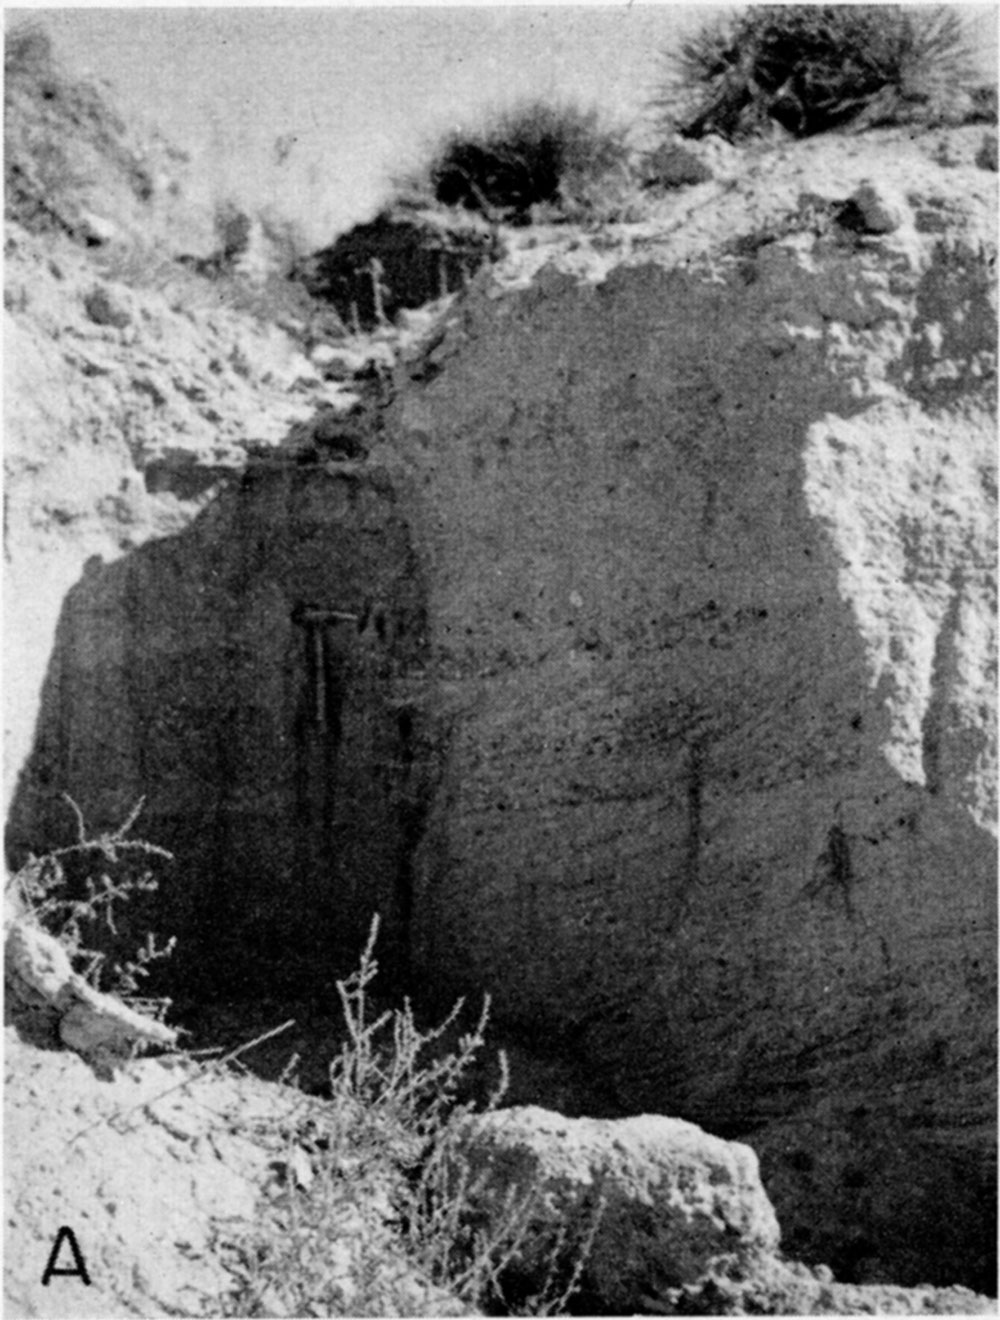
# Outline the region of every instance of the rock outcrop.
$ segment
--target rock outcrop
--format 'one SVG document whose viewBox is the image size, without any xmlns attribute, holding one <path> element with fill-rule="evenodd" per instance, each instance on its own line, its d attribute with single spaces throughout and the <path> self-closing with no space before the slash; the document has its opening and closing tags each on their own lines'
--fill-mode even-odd
<svg viewBox="0 0 1000 1320">
<path fill-rule="evenodd" d="M 854 1278 L 991 1280 L 995 941 L 994 491 L 992 177 L 969 167 L 945 170 L 903 146 L 864 193 L 876 157 L 858 148 L 772 172 L 772 198 L 794 183 L 836 215 L 880 188 L 907 201 L 888 234 L 820 218 L 814 202 L 696 257 L 687 227 L 624 253 L 565 251 L 528 279 L 515 263 L 476 286 L 444 340 L 416 369 L 421 381 L 400 397 L 390 427 L 413 538 L 426 566 L 433 712 L 452 732 L 415 871 L 413 961 L 440 985 L 490 987 L 499 1013 L 531 1035 L 593 1062 L 621 1109 L 671 1112 L 755 1144 L 791 1250 Z"/>
<path fill-rule="evenodd" d="M 6 1011 L 13 1018 L 47 1015 L 61 1042 L 85 1059 L 100 1075 L 110 1076 L 117 1064 L 145 1045 L 176 1046 L 178 1032 L 128 1006 L 118 998 L 96 991 L 84 978 L 74 972 L 66 948 L 31 921 L 17 918 L 6 925 L 4 958 L 7 999 Z"/>
<path fill-rule="evenodd" d="M 10 820 L 9 838 L 23 849 L 32 837 L 61 838 L 68 812 L 54 785 L 69 780 L 86 789 L 80 805 L 89 822 L 125 817 L 127 784 L 155 783 L 143 820 L 144 835 L 174 852 L 190 878 L 167 881 L 153 903 L 132 903 L 119 928 L 139 935 L 147 922 L 179 939 L 171 979 L 178 993 L 251 999 L 327 986 L 352 963 L 373 910 L 383 912 L 396 959 L 409 916 L 403 881 L 423 814 L 426 732 L 405 680 L 425 649 L 421 575 L 385 471 L 318 450 L 306 455 L 265 451 L 182 532 L 152 541 L 108 566 L 94 560 L 65 598 L 42 700 L 39 731 Z M 64 763 L 60 732 L 71 710 L 73 766 Z"/>
<path fill-rule="evenodd" d="M 609 1113 L 672 1113 L 755 1147 L 791 1253 L 857 1281 L 964 1282 L 992 1289 L 995 1007 L 994 354 L 992 244 L 997 176 L 972 164 L 980 139 L 967 129 L 942 165 L 938 139 L 877 138 L 785 149 L 686 190 L 668 221 L 535 242 L 474 281 L 354 450 L 314 435 L 303 452 L 266 450 L 170 536 L 59 582 L 67 595 L 53 651 L 42 628 L 33 651 L 49 667 L 35 742 L 11 816 L 13 842 L 37 847 L 54 828 L 57 794 L 68 790 L 97 825 L 112 824 L 145 792 L 149 835 L 181 856 L 191 879 L 157 905 L 156 929 L 189 941 L 191 970 L 217 950 L 217 985 L 252 997 L 322 980 L 380 908 L 401 969 L 416 991 L 489 990 L 499 1018 L 539 1048 L 573 1055 L 603 1080 Z M 60 447 L 21 464 L 18 538 L 31 545 L 48 488 L 70 489 L 86 446 L 75 436 L 72 464 L 59 476 Z M 72 372 L 57 344 L 21 356 L 33 409 L 102 378 L 99 367 Z M 43 560 L 23 562 L 22 599 Z"/>
<path fill-rule="evenodd" d="M 452 1159 L 467 1196 L 466 1216 L 488 1233 L 512 1221 L 519 1225 L 520 1249 L 502 1276 L 506 1302 L 557 1295 L 559 1284 L 574 1280 L 573 1313 L 629 1315 L 644 1314 L 986 1314 L 996 1309 L 987 1299 L 960 1288 L 902 1288 L 837 1284 L 826 1266 L 813 1269 L 781 1256 L 777 1218 L 761 1183 L 756 1156 L 749 1147 L 712 1136 L 692 1124 L 655 1114 L 616 1120 L 573 1119 L 533 1106 L 496 1110 L 464 1120 Z"/>
<path fill-rule="evenodd" d="M 42 27 L 28 22 L 11 31 L 4 46 L 4 129 L 5 215 L 33 232 L 63 236 L 84 248 L 98 249 L 126 242 L 142 246 L 149 257 L 157 245 L 199 250 L 213 242 L 211 220 L 186 194 L 187 158 L 151 127 L 128 127 L 109 103 L 106 87 L 68 77 L 53 54 L 50 39 Z"/>
<path fill-rule="evenodd" d="M 295 423 L 307 421 L 320 403 L 347 409 L 357 397 L 339 385 L 324 383 L 288 334 L 221 307 L 214 307 L 192 277 L 179 275 L 175 287 L 137 289 L 102 274 L 68 242 L 54 243 L 8 223 L 6 245 L 4 355 L 5 390 L 5 648 L 5 802 L 9 802 L 34 733 L 41 686 L 63 598 L 93 555 L 109 563 L 143 543 L 173 534 L 188 526 L 226 483 L 243 471 L 251 443 L 275 446 Z"/>
<path fill-rule="evenodd" d="M 351 228 L 331 245 L 300 261 L 295 273 L 313 296 L 331 302 L 346 325 L 354 329 L 370 330 L 393 320 L 401 310 L 417 308 L 463 288 L 483 263 L 497 256 L 497 239 L 487 223 L 475 217 L 458 214 L 446 220 L 439 213 L 399 208 L 382 212 L 371 221 Z"/>
<path fill-rule="evenodd" d="M 601 1314 L 629 1315 L 646 1311 L 672 1289 L 701 1284 L 709 1275 L 747 1271 L 753 1259 L 776 1252 L 780 1235 L 777 1219 L 760 1181 L 756 1157 L 749 1147 L 715 1138 L 689 1123 L 655 1114 L 619 1120 L 570 1119 L 536 1107 L 497 1110 L 471 1119 L 460 1149 L 462 1174 L 472 1189 L 470 1212 L 498 1225 L 513 1205 L 522 1205 L 530 1226 L 515 1267 L 524 1296 L 541 1294 L 554 1262 L 561 1259 L 568 1277 L 573 1261 L 584 1260 L 581 1290 Z"/>
</svg>

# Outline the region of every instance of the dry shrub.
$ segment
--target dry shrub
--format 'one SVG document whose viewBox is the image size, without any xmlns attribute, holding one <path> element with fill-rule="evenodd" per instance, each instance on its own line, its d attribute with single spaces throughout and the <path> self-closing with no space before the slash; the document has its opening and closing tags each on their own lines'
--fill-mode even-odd
<svg viewBox="0 0 1000 1320">
<path fill-rule="evenodd" d="M 156 1003 L 161 1010 L 170 1005 L 168 1000 L 147 1001 L 140 992 L 153 964 L 171 956 L 176 945 L 173 937 L 161 946 L 151 931 L 137 950 L 127 957 L 116 922 L 116 912 L 133 897 L 154 892 L 160 887 L 153 868 L 156 862 L 173 861 L 172 853 L 147 841 L 128 837 L 144 805 L 141 798 L 120 827 L 91 837 L 77 803 L 63 794 L 76 819 L 76 842 L 29 858 L 8 881 L 14 908 L 59 940 L 68 953 L 75 970 L 97 989 L 117 995 L 127 1002 Z"/>
<path fill-rule="evenodd" d="M 440 145 L 427 170 L 429 187 L 436 201 L 445 206 L 458 206 L 481 213 L 489 219 L 518 224 L 531 223 L 533 208 L 585 203 L 589 190 L 600 190 L 612 176 L 627 170 L 629 155 L 625 129 L 605 123 L 598 111 L 571 104 L 554 104 L 540 100 L 524 103 L 499 115 L 479 129 L 455 132 Z"/>
<path fill-rule="evenodd" d="M 375 917 L 357 971 L 338 985 L 347 1037 L 330 1067 L 330 1101 L 288 1136 L 266 1218 L 252 1234 L 225 1244 L 237 1287 L 224 1301 L 224 1314 L 253 1317 L 273 1315 L 328 1316 L 562 1313 L 579 1284 L 590 1235 L 575 1262 L 565 1262 L 562 1242 L 553 1251 L 547 1279 L 533 1297 L 506 1295 L 531 1227 L 538 1195 L 511 1190 L 487 1217 L 482 1211 L 485 1172 L 473 1174 L 463 1154 L 462 1133 L 476 1107 L 462 1096 L 465 1074 L 483 1045 L 489 1005 L 486 1001 L 474 1027 L 448 1052 L 441 1043 L 463 1010 L 462 1000 L 439 1026 L 421 1031 L 408 1000 L 401 1009 L 372 1013 L 369 989 L 379 970 L 373 953 L 378 927 Z M 501 1080 L 485 1107 L 496 1108 L 506 1087 L 506 1061 L 501 1053 Z"/>
</svg>

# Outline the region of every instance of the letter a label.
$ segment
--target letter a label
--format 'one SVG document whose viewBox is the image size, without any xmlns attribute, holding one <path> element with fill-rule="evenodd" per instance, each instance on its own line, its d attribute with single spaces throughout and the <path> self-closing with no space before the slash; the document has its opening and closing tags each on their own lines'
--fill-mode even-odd
<svg viewBox="0 0 1000 1320">
<path fill-rule="evenodd" d="M 79 1276 L 87 1287 L 91 1282 L 82 1253 L 72 1229 L 62 1225 L 57 1232 L 41 1282 L 43 1286 L 48 1286 L 53 1276 Z M 60 1250 L 65 1242 L 73 1259 L 72 1267 L 58 1265 Z"/>
</svg>

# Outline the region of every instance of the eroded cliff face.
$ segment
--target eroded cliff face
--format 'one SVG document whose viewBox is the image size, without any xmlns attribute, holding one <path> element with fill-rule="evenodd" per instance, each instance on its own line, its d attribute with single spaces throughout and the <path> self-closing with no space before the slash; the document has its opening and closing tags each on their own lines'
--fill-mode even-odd
<svg viewBox="0 0 1000 1320">
<path fill-rule="evenodd" d="M 977 144 L 959 135 L 866 144 L 844 139 L 767 155 L 678 199 L 670 224 L 527 235 L 509 263 L 476 279 L 360 447 L 370 458 L 278 443 L 312 388 L 225 355 L 221 380 L 234 391 L 217 456 L 203 444 L 208 376 L 146 386 L 148 312 L 50 344 L 35 326 L 20 358 L 24 461 L 13 455 L 12 574 L 35 659 L 11 715 L 20 777 L 9 832 L 15 851 L 66 839 L 66 789 L 96 826 L 114 826 L 145 793 L 144 833 L 178 852 L 178 873 L 134 923 L 180 937 L 174 975 L 203 997 L 319 992 L 380 910 L 392 968 L 421 996 L 489 991 L 497 1019 L 542 1053 L 571 1055 L 603 1088 L 606 1111 L 672 1113 L 755 1146 L 792 1255 L 831 1263 L 841 1278 L 993 1285 L 995 653 L 992 175 L 972 164 Z M 200 410 L 188 444 L 170 439 L 188 405 Z M 238 376 L 267 415 L 251 422 Z M 270 441 L 247 454 L 239 426 Z"/>
<path fill-rule="evenodd" d="M 176 534 L 189 525 L 246 462 L 248 443 L 277 444 L 293 424 L 309 418 L 319 404 L 337 401 L 340 388 L 322 381 L 288 333 L 211 302 L 211 289 L 194 297 L 192 280 L 180 273 L 172 286 L 167 272 L 161 288 L 134 288 L 108 275 L 68 241 L 44 239 L 8 222 L 6 233 L 4 352 L 5 598 L 5 805 L 10 803 L 34 736 L 43 679 L 63 599 L 92 555 L 110 563 L 152 540 Z"/>
<path fill-rule="evenodd" d="M 139 938 L 150 927 L 178 938 L 169 987 L 184 998 L 244 1000 L 333 992 L 333 976 L 347 972 L 376 910 L 388 928 L 383 948 L 395 972 L 404 972 L 409 858 L 421 825 L 426 787 L 423 728 L 405 680 L 424 648 L 422 578 L 386 475 L 351 462 L 325 465 L 281 455 L 252 462 L 190 526 L 106 565 L 95 555 L 63 604 L 41 700 L 37 734 L 8 823 L 8 844 L 20 856 L 38 840 L 63 840 L 72 821 L 61 792 L 68 784 L 88 821 L 99 826 L 124 819 L 139 791 L 147 797 L 141 832 L 177 856 L 154 899 L 130 903 L 121 929 Z"/>
<path fill-rule="evenodd" d="M 942 221 L 934 192 L 899 200 L 889 232 L 802 220 L 781 238 L 678 269 L 668 240 L 626 256 L 608 273 L 606 254 L 565 253 L 519 286 L 516 270 L 482 281 L 396 408 L 394 438 L 412 533 L 425 564 L 436 720 L 452 729 L 439 790 L 418 856 L 414 902 L 414 962 L 439 985 L 488 987 L 501 1015 L 532 1037 L 590 1061 L 622 1108 L 677 1113 L 756 1145 L 792 1252 L 825 1259 L 855 1278 L 984 1277 L 994 1237 L 989 1223 L 994 1034 L 994 562 L 991 266 L 984 248 L 992 191 L 971 176 Z"/>
</svg>

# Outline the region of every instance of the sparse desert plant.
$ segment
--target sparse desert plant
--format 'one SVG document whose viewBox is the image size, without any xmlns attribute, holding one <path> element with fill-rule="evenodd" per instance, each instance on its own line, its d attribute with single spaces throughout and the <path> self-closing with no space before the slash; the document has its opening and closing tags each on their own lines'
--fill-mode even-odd
<svg viewBox="0 0 1000 1320">
<path fill-rule="evenodd" d="M 972 57 L 961 15 L 952 7 L 905 8 L 897 5 L 791 5 L 753 5 L 733 16 L 710 22 L 668 56 L 671 68 L 662 95 L 653 103 L 667 127 L 691 138 L 713 133 L 735 142 L 778 127 L 801 138 L 846 125 L 906 122 L 918 117 L 934 123 L 971 113 L 975 83 Z"/>
<path fill-rule="evenodd" d="M 466 1072 L 483 1045 L 489 1007 L 487 1000 L 473 1028 L 449 1051 L 442 1043 L 464 1008 L 460 1000 L 442 1023 L 427 1030 L 419 1028 L 409 1001 L 400 1009 L 372 1013 L 370 989 L 379 969 L 373 953 L 379 924 L 375 917 L 357 971 L 337 985 L 347 1035 L 330 1068 L 330 1099 L 286 1139 L 269 1215 L 248 1237 L 225 1244 L 237 1287 L 224 1301 L 226 1315 L 454 1315 L 488 1313 L 560 1314 L 579 1284 L 591 1237 L 568 1266 L 560 1243 L 553 1251 L 547 1281 L 532 1298 L 507 1298 L 505 1278 L 530 1234 L 536 1196 L 512 1190 L 488 1216 L 478 1207 L 486 1173 L 474 1175 L 462 1153 L 462 1127 L 473 1119 L 475 1104 L 462 1096 Z M 507 1085 L 506 1060 L 501 1052 L 500 1081 L 484 1107 L 497 1107 Z"/>
<path fill-rule="evenodd" d="M 116 922 L 116 905 L 126 902 L 134 895 L 155 892 L 160 885 L 148 864 L 136 871 L 135 860 L 172 860 L 172 853 L 145 840 L 128 837 L 145 803 L 141 798 L 121 826 L 90 838 L 80 808 L 67 794 L 63 795 L 75 818 L 77 837 L 75 843 L 31 857 L 9 879 L 14 907 L 57 938 L 69 954 L 73 967 L 94 987 L 133 1002 L 138 999 L 162 1010 L 167 1001 L 147 1001 L 141 996 L 142 982 L 149 976 L 151 966 L 173 954 L 175 938 L 159 946 L 155 935 L 148 932 L 142 945 L 131 956 L 93 947 L 99 942 L 114 944 L 119 934 Z M 82 874 L 74 880 L 66 869 L 81 861 Z"/>
<path fill-rule="evenodd" d="M 427 169 L 429 188 L 439 205 L 458 206 L 484 214 L 488 219 L 523 224 L 531 221 L 533 207 L 559 207 L 574 200 L 579 206 L 602 182 L 628 169 L 629 153 L 625 129 L 607 124 L 597 110 L 538 100 L 524 103 L 494 117 L 481 128 L 454 132 L 438 147 Z"/>
</svg>

